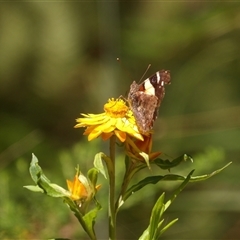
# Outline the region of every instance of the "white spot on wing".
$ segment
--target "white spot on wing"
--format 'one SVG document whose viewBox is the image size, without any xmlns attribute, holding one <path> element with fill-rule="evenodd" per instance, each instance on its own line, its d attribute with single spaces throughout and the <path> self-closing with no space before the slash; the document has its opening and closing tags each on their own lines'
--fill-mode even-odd
<svg viewBox="0 0 240 240">
<path fill-rule="evenodd" d="M 145 92 L 143 93 L 150 95 L 155 95 L 155 89 L 151 83 L 149 79 L 149 78 L 144 81 Z"/>
<path fill-rule="evenodd" d="M 161 78 L 160 75 L 159 70 L 157 73 L 156 71 L 157 79 L 157 83 L 159 83 Z"/>
</svg>

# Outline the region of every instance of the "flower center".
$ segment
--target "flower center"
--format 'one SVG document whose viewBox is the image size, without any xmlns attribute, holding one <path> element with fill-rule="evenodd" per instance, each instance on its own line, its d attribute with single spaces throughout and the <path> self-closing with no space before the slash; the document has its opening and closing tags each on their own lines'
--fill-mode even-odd
<svg viewBox="0 0 240 240">
<path fill-rule="evenodd" d="M 105 104 L 104 107 L 105 112 L 111 117 L 116 118 L 120 118 L 125 117 L 129 109 L 128 110 L 128 106 L 126 106 L 126 103 L 121 99 L 113 100 L 115 99 L 110 99 L 109 98 L 108 103 Z"/>
</svg>

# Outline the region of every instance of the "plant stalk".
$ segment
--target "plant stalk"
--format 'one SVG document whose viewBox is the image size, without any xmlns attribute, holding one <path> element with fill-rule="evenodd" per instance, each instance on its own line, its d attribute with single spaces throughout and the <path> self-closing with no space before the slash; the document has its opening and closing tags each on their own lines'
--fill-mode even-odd
<svg viewBox="0 0 240 240">
<path fill-rule="evenodd" d="M 112 163 L 111 168 L 110 166 L 108 170 L 109 178 L 109 240 L 115 240 L 116 238 L 116 221 L 115 202 L 115 144 L 116 138 L 114 134 L 110 139 L 110 158 Z"/>
</svg>

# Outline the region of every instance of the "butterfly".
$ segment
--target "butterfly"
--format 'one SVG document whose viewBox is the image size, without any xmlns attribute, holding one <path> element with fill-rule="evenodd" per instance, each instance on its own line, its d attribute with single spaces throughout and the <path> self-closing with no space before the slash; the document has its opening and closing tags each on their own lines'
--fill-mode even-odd
<svg viewBox="0 0 240 240">
<path fill-rule="evenodd" d="M 130 89 L 128 96 L 128 100 L 129 104 L 134 116 L 140 133 L 144 135 L 148 135 L 151 130 L 152 130 L 154 121 L 157 119 L 158 114 L 158 110 L 163 99 L 165 94 L 165 84 L 170 84 L 170 70 L 160 70 L 145 80 L 141 84 L 137 84 L 135 81 L 131 84 Z"/>
</svg>

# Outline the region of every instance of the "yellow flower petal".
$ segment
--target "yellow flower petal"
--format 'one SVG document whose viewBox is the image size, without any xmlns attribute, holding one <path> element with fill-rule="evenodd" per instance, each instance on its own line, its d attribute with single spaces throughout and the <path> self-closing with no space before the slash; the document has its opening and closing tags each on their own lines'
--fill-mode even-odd
<svg viewBox="0 0 240 240">
<path fill-rule="evenodd" d="M 96 138 L 102 134 L 102 132 L 100 131 L 91 131 L 91 132 L 88 136 L 88 141 L 90 141 Z M 86 135 L 85 133 L 84 135 Z"/>
<path fill-rule="evenodd" d="M 114 132 L 115 134 L 121 142 L 125 142 L 126 138 L 126 133 L 121 131 L 115 130 Z"/>
<path fill-rule="evenodd" d="M 79 181 L 78 176 L 79 175 L 75 175 L 74 179 L 73 181 L 67 180 L 67 184 L 68 188 L 71 193 L 71 198 L 74 200 L 78 200 L 82 199 L 87 198 L 88 195 L 86 189 L 83 184 Z"/>
<path fill-rule="evenodd" d="M 100 136 L 101 135 L 104 140 L 109 139 L 107 138 L 111 137 L 114 133 L 120 141 L 123 142 L 126 140 L 126 136 L 129 135 L 139 140 L 143 141 L 144 139 L 140 133 L 136 124 L 135 118 L 133 116 L 132 112 L 122 99 L 113 100 L 115 99 L 110 99 L 104 106 L 105 112 L 100 114 L 81 114 L 84 118 L 77 118 L 75 128 L 83 127 L 87 127 L 83 135 L 88 135 L 88 140 L 90 141 Z"/>
<path fill-rule="evenodd" d="M 109 139 L 114 133 L 112 132 L 108 132 L 110 133 L 102 133 L 101 136 L 104 141 Z"/>
<path fill-rule="evenodd" d="M 70 198 L 75 201 L 80 201 L 81 204 L 80 205 L 86 201 L 90 201 L 94 196 L 98 189 L 100 189 L 101 184 L 94 187 L 89 179 L 82 174 L 78 169 L 77 172 L 73 180 L 74 181 L 66 180 L 67 182 L 68 189 L 71 195 Z"/>
</svg>

